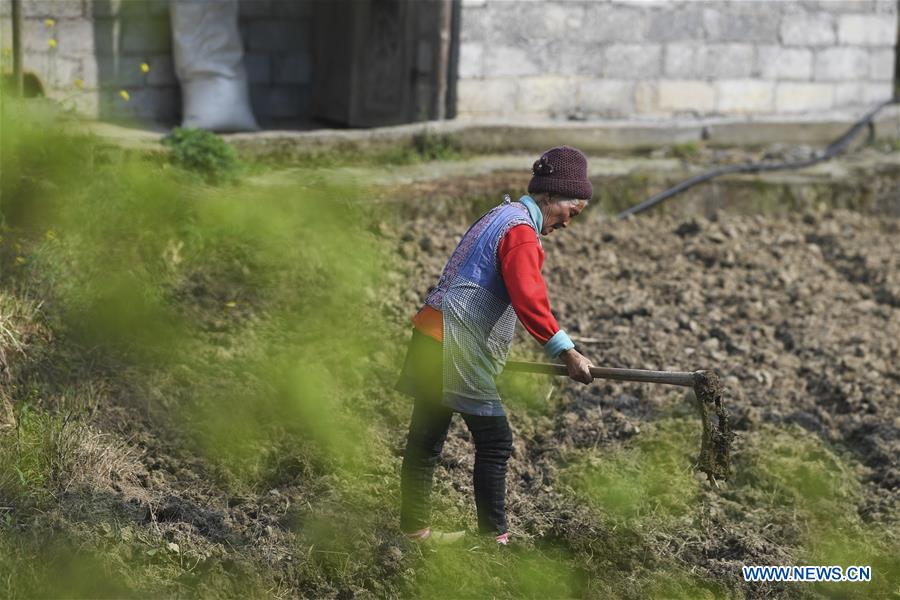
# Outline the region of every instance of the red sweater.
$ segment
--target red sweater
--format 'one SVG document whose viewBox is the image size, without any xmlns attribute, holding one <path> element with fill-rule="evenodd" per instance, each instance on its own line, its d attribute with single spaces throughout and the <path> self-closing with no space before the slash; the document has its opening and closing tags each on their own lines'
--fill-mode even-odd
<svg viewBox="0 0 900 600">
<path fill-rule="evenodd" d="M 532 226 L 525 224 L 512 227 L 502 239 L 498 249 L 498 257 L 502 276 L 513 307 L 518 318 L 528 332 L 543 345 L 560 329 L 550 309 L 546 285 L 541 274 L 544 258 L 544 253 L 539 243 Z M 438 341 L 442 341 L 443 335 L 442 314 L 426 304 L 411 320 L 419 331 Z"/>
</svg>

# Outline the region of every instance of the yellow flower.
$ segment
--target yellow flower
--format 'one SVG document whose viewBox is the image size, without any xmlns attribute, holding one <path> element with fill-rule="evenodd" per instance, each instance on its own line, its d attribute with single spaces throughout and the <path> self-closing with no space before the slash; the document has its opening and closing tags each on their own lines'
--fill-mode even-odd
<svg viewBox="0 0 900 600">
<path fill-rule="evenodd" d="M 48 39 L 47 43 L 50 48 L 56 48 L 57 46 L 57 40 L 53 38 L 49 38 L 51 39 Z"/>
<path fill-rule="evenodd" d="M 45 238 L 49 241 L 52 241 L 56 239 L 56 235 L 54 231 L 51 229 L 52 230 L 47 230 L 45 234 Z"/>
<path fill-rule="evenodd" d="M 56 23 L 54 19 L 50 18 L 49 18 L 44 21 L 45 26 L 49 28 L 54 27 Z"/>
<path fill-rule="evenodd" d="M 81 79 L 76 79 L 74 80 L 73 81 L 73 85 L 77 88 L 83 88 L 85 82 Z"/>
<path fill-rule="evenodd" d="M 21 265 L 25 263 L 26 262 L 25 258 L 21 256 L 17 256 L 15 259 L 15 264 L 17 265 Z"/>
<path fill-rule="evenodd" d="M 125 90 L 120 90 L 119 95 L 126 102 L 130 100 L 130 94 Z"/>
<path fill-rule="evenodd" d="M 140 65 L 140 69 L 143 73 L 147 73 L 150 71 L 150 67 L 146 62 L 142 62 Z"/>
<path fill-rule="evenodd" d="M 233 308 L 236 307 L 236 302 L 232 301 L 229 301 L 224 303 L 224 307 L 227 309 Z"/>
</svg>

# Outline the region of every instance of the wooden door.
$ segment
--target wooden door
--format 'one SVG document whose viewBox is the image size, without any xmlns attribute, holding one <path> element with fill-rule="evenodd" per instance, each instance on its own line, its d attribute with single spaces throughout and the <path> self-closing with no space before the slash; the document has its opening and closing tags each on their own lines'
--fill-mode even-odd
<svg viewBox="0 0 900 600">
<path fill-rule="evenodd" d="M 332 0 L 315 4 L 312 97 L 312 117 L 354 127 L 384 126 L 444 117 L 447 86 L 449 53 L 449 34 L 452 0 Z"/>
</svg>

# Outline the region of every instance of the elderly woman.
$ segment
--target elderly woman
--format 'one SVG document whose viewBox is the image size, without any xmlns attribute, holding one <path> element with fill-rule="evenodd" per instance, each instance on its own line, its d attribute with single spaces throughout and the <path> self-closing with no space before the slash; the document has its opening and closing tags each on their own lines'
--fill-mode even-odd
<svg viewBox="0 0 900 600">
<path fill-rule="evenodd" d="M 565 226 L 583 210 L 592 195 L 585 155 L 578 150 L 564 146 L 548 150 L 534 163 L 528 193 L 515 203 L 508 198 L 477 220 L 462 238 L 412 322 L 415 328 L 397 389 L 414 397 L 415 401 L 401 473 L 401 527 L 412 540 L 452 541 L 464 534 L 439 533 L 430 528 L 430 495 L 433 474 L 454 412 L 460 413 L 473 437 L 475 448 L 474 486 L 479 532 L 493 535 L 497 543 L 507 545 L 509 538 L 505 510 L 507 462 L 512 452 L 512 434 L 494 381 L 503 369 L 513 337 L 516 318 L 543 347 L 547 356 L 565 362 L 570 378 L 583 383 L 591 383 L 590 362 L 576 350 L 568 335 L 560 328 L 550 310 L 546 286 L 541 274 L 544 255 L 539 238 Z"/>
</svg>

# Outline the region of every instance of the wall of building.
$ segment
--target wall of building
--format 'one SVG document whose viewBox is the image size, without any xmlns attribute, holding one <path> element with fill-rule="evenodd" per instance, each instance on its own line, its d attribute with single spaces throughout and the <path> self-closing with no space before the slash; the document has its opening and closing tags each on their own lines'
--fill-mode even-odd
<svg viewBox="0 0 900 600">
<path fill-rule="evenodd" d="M 821 0 L 680 2 L 668 1 L 559 1 L 463 0 L 457 110 L 462 117 L 531 117 L 567 119 L 628 117 L 799 114 L 820 112 L 843 107 L 866 107 L 891 97 L 898 29 L 897 0 Z"/>
<path fill-rule="evenodd" d="M 847 107 L 867 107 L 892 95 L 898 29 L 897 0 L 673 1 L 637 0 L 462 0 L 457 91 L 457 112 L 462 117 L 571 119 L 676 116 L 806 114 Z M 87 115 L 108 118 L 127 116 L 175 124 L 180 113 L 180 94 L 172 63 L 168 0 L 23 0 L 25 68 L 40 79 L 48 94 Z M 263 125 L 276 126 L 306 120 L 311 98 L 312 0 L 240 0 L 239 26 L 244 42 L 252 105 Z M 0 0 L 0 49 L 4 72 L 10 72 L 10 2 Z M 420 64 L 431 64 L 434 50 L 415 48 Z M 416 91 L 423 106 L 430 90 Z"/>
<path fill-rule="evenodd" d="M 131 117 L 171 124 L 180 117 L 180 93 L 173 67 L 168 0 L 23 0 L 24 26 L 23 46 L 25 71 L 34 73 L 41 81 L 47 95 L 88 116 L 103 118 Z M 311 24 L 312 0 L 240 0 L 239 28 L 243 39 L 252 106 L 262 124 L 283 124 L 305 119 L 308 113 L 311 75 Z M 4 0 L 0 2 L 0 47 L 4 72 L 11 72 L 11 3 Z M 141 67 L 142 63 L 150 67 L 146 73 Z"/>
</svg>

